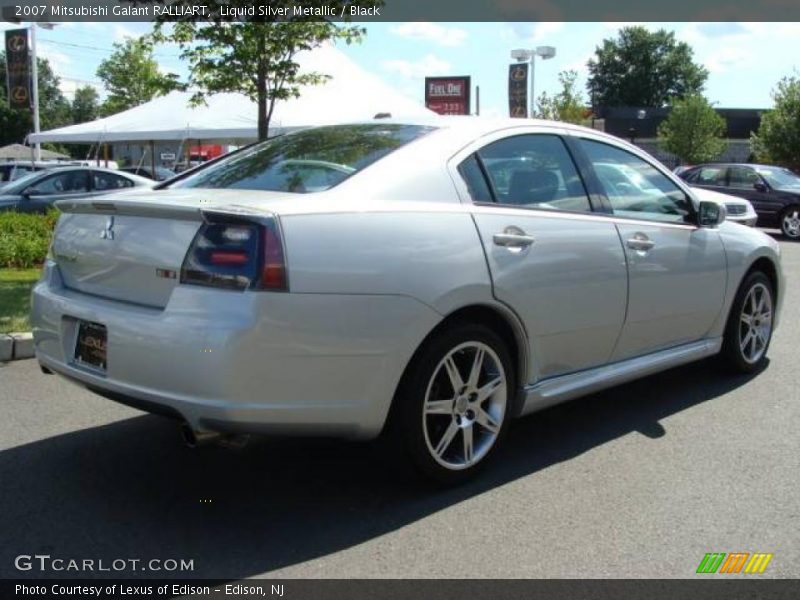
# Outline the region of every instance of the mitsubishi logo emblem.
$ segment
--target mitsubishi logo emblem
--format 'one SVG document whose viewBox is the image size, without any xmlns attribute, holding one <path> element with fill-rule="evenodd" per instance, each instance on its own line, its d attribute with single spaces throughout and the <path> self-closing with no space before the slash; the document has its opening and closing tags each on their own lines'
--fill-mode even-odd
<svg viewBox="0 0 800 600">
<path fill-rule="evenodd" d="M 106 228 L 102 231 L 100 235 L 101 239 L 114 240 L 114 229 L 113 231 L 114 223 L 114 216 L 109 216 L 106 224 Z"/>
</svg>

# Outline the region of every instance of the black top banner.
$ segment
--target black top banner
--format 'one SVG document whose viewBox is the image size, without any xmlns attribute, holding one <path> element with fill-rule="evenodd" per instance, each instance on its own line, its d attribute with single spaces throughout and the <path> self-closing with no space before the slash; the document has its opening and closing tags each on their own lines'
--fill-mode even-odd
<svg viewBox="0 0 800 600">
<path fill-rule="evenodd" d="M 513 118 L 526 118 L 528 110 L 528 77 L 529 63 L 509 64 L 508 96 L 509 100 L 509 116 Z"/>
<path fill-rule="evenodd" d="M 31 109 L 31 103 L 30 54 L 28 29 L 16 29 L 5 31 L 5 44 L 7 79 L 7 91 L 10 109 Z"/>
<path fill-rule="evenodd" d="M 677 0 L 668 3 L 646 2 L 639 0 L 598 0 L 588 3 L 583 0 L 510 0 L 435 0 L 260 0 L 36 0 L 0 0 L 3 19 L 9 21 L 166 21 L 186 19 L 199 20 L 250 20 L 273 21 L 310 20 L 347 20 L 359 22 L 382 21 L 504 21 L 721 21 L 800 21 L 800 3 L 793 0 L 752 0 L 747 3 L 732 3 L 728 0 Z"/>
</svg>

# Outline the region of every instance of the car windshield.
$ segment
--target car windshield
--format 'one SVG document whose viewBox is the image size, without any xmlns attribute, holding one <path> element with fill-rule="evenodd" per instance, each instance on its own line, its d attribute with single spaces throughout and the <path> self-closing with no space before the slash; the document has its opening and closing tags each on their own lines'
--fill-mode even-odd
<svg viewBox="0 0 800 600">
<path fill-rule="evenodd" d="M 352 175 L 400 147 L 434 129 L 422 126 L 382 123 L 372 124 L 320 127 L 282 136 L 263 142 L 215 163 L 184 179 L 172 184 L 170 188 L 219 188 L 307 193 L 327 190 Z"/>
<path fill-rule="evenodd" d="M 796 189 L 800 188 L 800 177 L 799 177 L 787 169 L 763 167 L 758 167 L 757 172 L 765 178 L 771 186 L 778 189 L 791 188 Z"/>
<path fill-rule="evenodd" d="M 4 194 L 17 194 L 31 185 L 32 183 L 43 175 L 43 171 L 37 171 L 28 173 L 21 177 L 17 178 L 10 182 L 6 183 L 0 188 Z"/>
</svg>

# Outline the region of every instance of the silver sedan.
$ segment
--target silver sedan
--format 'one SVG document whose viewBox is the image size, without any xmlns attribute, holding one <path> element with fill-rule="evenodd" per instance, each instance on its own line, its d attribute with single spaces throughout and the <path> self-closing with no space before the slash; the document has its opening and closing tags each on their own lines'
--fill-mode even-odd
<svg viewBox="0 0 800 600">
<path fill-rule="evenodd" d="M 58 373 L 111 399 L 179 419 L 190 444 L 251 434 L 325 435 L 364 439 L 391 434 L 423 474 L 453 483 L 474 474 L 494 454 L 510 420 L 566 400 L 714 354 L 739 373 L 763 368 L 784 291 L 777 243 L 759 231 L 726 221 L 724 205 L 699 199 L 695 192 L 642 150 L 601 132 L 552 122 L 445 117 L 417 122 L 386 120 L 305 130 L 252 146 L 150 191 L 100 199 L 65 201 L 43 277 L 32 294 L 36 354 L 44 371 Z M 608 181 L 609 167 L 634 179 L 636 185 Z"/>
</svg>

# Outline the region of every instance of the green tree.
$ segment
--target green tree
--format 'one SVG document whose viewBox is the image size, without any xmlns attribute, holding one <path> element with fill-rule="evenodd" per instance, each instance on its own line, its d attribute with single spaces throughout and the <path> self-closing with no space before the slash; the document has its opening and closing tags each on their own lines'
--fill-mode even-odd
<svg viewBox="0 0 800 600">
<path fill-rule="evenodd" d="M 545 92 L 540 95 L 537 101 L 538 107 L 537 118 L 580 124 L 586 124 L 588 110 L 582 94 L 577 85 L 577 72 L 573 70 L 559 72 L 558 79 L 562 89 L 551 97 Z"/>
<path fill-rule="evenodd" d="M 788 167 L 796 171 L 800 169 L 800 80 L 795 76 L 782 78 L 772 93 L 774 108 L 762 115 L 761 122 L 757 134 L 751 134 L 751 148 L 759 161 L 772 162 Z"/>
<path fill-rule="evenodd" d="M 661 29 L 652 33 L 640 25 L 621 28 L 616 39 L 604 39 L 587 64 L 589 71 L 588 89 L 593 100 L 593 106 L 630 106 L 661 107 L 666 105 L 672 100 L 702 92 L 709 73 L 705 68 L 693 62 L 693 51 L 687 43 L 676 41 L 674 33 Z"/>
<path fill-rule="evenodd" d="M 717 113 L 709 102 L 701 94 L 692 94 L 681 100 L 674 100 L 669 115 L 661 124 L 658 130 L 660 144 L 667 151 L 676 155 L 683 161 L 690 164 L 695 164 L 709 161 L 717 157 L 725 150 L 726 142 L 724 138 L 726 130 L 725 120 Z"/>
<path fill-rule="evenodd" d="M 267 139 L 270 120 L 277 101 L 300 96 L 301 86 L 321 84 L 329 76 L 316 72 L 300 73 L 295 57 L 298 52 L 314 48 L 327 41 L 343 40 L 349 43 L 360 40 L 366 31 L 363 27 L 310 20 L 306 16 L 295 20 L 276 22 L 239 22 L 220 17 L 218 4 L 212 0 L 200 1 L 182 0 L 183 5 L 206 5 L 210 20 L 199 22 L 182 21 L 174 24 L 170 33 L 166 34 L 164 25 L 158 25 L 153 38 L 158 41 L 169 41 L 179 44 L 182 58 L 188 61 L 190 69 L 190 86 L 199 90 L 193 97 L 194 102 L 202 102 L 205 96 L 221 92 L 235 92 L 244 94 L 257 105 L 259 139 Z M 314 9 L 324 6 L 332 8 L 340 15 L 342 7 L 351 4 L 351 0 L 333 0 L 327 3 L 316 0 L 305 0 L 296 4 Z M 249 4 L 246 0 L 230 0 L 227 6 L 231 9 Z M 380 5 L 381 1 L 373 0 L 372 5 Z"/>
<path fill-rule="evenodd" d="M 136 39 L 130 38 L 121 43 L 114 43 L 114 52 L 99 65 L 96 74 L 103 83 L 108 95 L 100 110 L 103 115 L 110 115 L 145 103 L 156 97 L 185 87 L 178 79 L 177 75 L 161 73 L 153 54 L 153 43 L 150 39 L 143 37 Z"/>
<path fill-rule="evenodd" d="M 99 103 L 99 97 L 98 93 L 94 87 L 88 85 L 76 88 L 72 106 L 72 120 L 76 124 L 94 120 L 98 117 Z"/>
<path fill-rule="evenodd" d="M 63 126 L 71 123 L 70 105 L 59 88 L 60 80 L 53 71 L 47 59 L 38 58 L 38 86 L 39 92 L 40 126 L 42 130 Z M 0 99 L 0 145 L 6 145 L 12 143 L 23 143 L 26 136 L 33 131 L 32 110 L 11 110 L 8 106 L 6 83 L 6 69 L 5 54 L 0 51 Z"/>
</svg>

